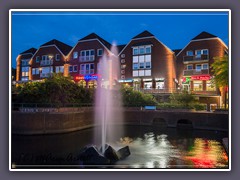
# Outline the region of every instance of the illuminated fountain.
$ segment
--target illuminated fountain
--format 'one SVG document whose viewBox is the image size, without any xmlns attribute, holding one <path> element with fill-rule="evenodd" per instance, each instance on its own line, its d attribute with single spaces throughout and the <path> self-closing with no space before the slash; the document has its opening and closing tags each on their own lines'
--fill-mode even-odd
<svg viewBox="0 0 240 180">
<path fill-rule="evenodd" d="M 122 107 L 122 100 L 121 96 L 120 87 L 118 80 L 120 76 L 120 67 L 119 60 L 117 56 L 117 49 L 115 45 L 113 45 L 110 52 L 105 52 L 103 56 L 100 60 L 98 66 L 98 71 L 99 75 L 98 82 L 98 88 L 96 89 L 95 100 L 95 123 L 99 128 L 95 128 L 94 137 L 95 137 L 94 142 L 97 146 L 93 146 L 85 148 L 84 152 L 88 151 L 85 156 L 90 157 L 94 157 L 90 161 L 86 158 L 87 164 L 106 164 L 110 162 L 105 159 L 106 157 L 111 163 L 124 158 L 130 154 L 129 148 L 127 146 L 116 151 L 108 144 L 118 138 L 115 137 L 121 137 L 123 132 L 122 127 L 123 114 Z M 98 150 L 97 145 L 101 147 Z"/>
</svg>

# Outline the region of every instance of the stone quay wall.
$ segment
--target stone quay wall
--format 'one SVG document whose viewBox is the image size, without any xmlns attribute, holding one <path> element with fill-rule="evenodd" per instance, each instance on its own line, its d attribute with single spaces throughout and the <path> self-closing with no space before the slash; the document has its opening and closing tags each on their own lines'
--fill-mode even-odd
<svg viewBox="0 0 240 180">
<path fill-rule="evenodd" d="M 151 125 L 163 127 L 169 127 L 178 128 L 183 127 L 197 129 L 215 130 L 222 131 L 228 131 L 229 127 L 228 128 L 229 120 L 228 113 L 216 112 L 215 113 L 209 112 L 204 112 L 172 111 L 146 110 L 135 110 L 133 109 L 129 110 L 125 109 L 123 115 L 123 120 L 120 120 L 117 116 L 114 120 L 116 124 L 137 125 L 146 125 L 151 126 Z M 66 133 L 93 127 L 99 125 L 94 122 L 94 113 L 93 109 L 83 109 L 85 110 L 78 109 L 78 111 L 66 112 L 68 111 L 50 112 L 38 112 L 32 111 L 25 112 L 13 111 L 11 119 L 12 133 L 17 134 L 45 134 Z"/>
</svg>

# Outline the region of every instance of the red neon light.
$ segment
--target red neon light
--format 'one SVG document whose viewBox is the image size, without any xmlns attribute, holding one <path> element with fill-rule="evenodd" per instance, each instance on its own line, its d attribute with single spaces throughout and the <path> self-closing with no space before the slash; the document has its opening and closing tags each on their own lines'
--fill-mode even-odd
<svg viewBox="0 0 240 180">
<path fill-rule="evenodd" d="M 79 75 L 74 77 L 74 79 L 75 81 L 86 80 L 86 81 L 91 80 L 96 80 L 100 77 L 102 77 L 98 74 L 93 74 L 89 75 Z"/>
<path fill-rule="evenodd" d="M 199 76 L 191 76 L 191 80 L 210 80 L 210 76 L 208 75 L 203 75 Z"/>
</svg>

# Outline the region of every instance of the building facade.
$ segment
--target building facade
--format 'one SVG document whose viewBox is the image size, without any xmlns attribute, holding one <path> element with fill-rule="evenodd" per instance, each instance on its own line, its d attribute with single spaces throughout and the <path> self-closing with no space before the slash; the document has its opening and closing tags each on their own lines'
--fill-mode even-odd
<svg viewBox="0 0 240 180">
<path fill-rule="evenodd" d="M 26 82 L 30 80 L 30 70 L 31 66 L 30 65 L 30 61 L 33 56 L 37 50 L 36 48 L 31 48 L 19 54 L 17 58 L 16 59 L 16 81 L 19 82 Z"/>
<path fill-rule="evenodd" d="M 100 76 L 98 72 L 98 64 L 103 56 L 104 52 L 107 56 L 113 53 L 110 51 L 111 45 L 111 44 L 96 34 L 95 33 L 91 33 L 78 41 L 77 43 L 72 49 L 68 55 L 67 62 L 67 67 L 69 75 L 73 77 L 73 80 L 80 85 L 84 87 L 92 88 L 96 88 L 98 86 L 97 81 Z"/>
<path fill-rule="evenodd" d="M 116 46 L 111 44 L 96 34 L 92 33 L 82 38 L 72 47 L 64 43 L 54 39 L 40 46 L 39 49 L 32 48 L 19 54 L 17 58 L 16 82 L 37 81 L 49 77 L 54 73 L 61 73 L 65 76 L 71 76 L 74 81 L 80 85 L 87 88 L 95 88 L 99 86 L 97 80 L 102 76 L 99 73 L 99 64 L 104 54 L 108 57 L 113 55 L 118 57 L 119 61 L 120 71 L 119 82 L 124 85 L 131 86 L 137 90 L 150 93 L 164 93 L 168 94 L 184 90 L 193 94 L 198 98 L 200 102 L 206 104 L 207 109 L 211 109 L 222 104 L 223 99 L 221 91 L 215 86 L 211 80 L 213 76 L 211 65 L 214 61 L 214 57 L 222 57 L 228 53 L 228 48 L 220 38 L 207 32 L 202 32 L 195 37 L 182 49 L 172 50 L 165 45 L 152 34 L 146 30 L 134 37 L 125 45 Z"/>
<path fill-rule="evenodd" d="M 30 61 L 29 80 L 34 80 L 32 81 L 41 80 L 49 77 L 54 73 L 60 73 L 64 74 L 64 68 L 66 61 L 66 57 L 72 48 L 72 47 L 62 42 L 55 39 L 52 40 L 40 46 L 38 50 L 35 52 Z"/>
<path fill-rule="evenodd" d="M 177 86 L 176 81 L 176 68 L 175 57 L 174 52 L 156 38 L 154 35 L 147 31 L 144 31 L 136 36 L 123 48 L 119 54 L 120 61 L 121 65 L 121 78 L 120 82 L 133 86 L 137 90 L 143 90 L 146 92 L 152 92 L 154 93 L 159 92 L 163 92 L 168 93 L 175 92 Z"/>
<path fill-rule="evenodd" d="M 211 34 L 207 32 L 202 32 L 192 39 L 177 55 L 177 72 L 178 80 L 180 83 L 181 89 L 185 90 L 194 94 L 198 96 L 201 103 L 207 104 L 207 109 L 212 109 L 216 106 L 220 106 L 222 100 L 220 91 L 218 87 L 212 82 L 213 74 L 211 66 L 214 61 L 214 57 L 222 57 L 226 54 L 228 54 L 228 48 L 222 40 L 216 36 Z"/>
</svg>

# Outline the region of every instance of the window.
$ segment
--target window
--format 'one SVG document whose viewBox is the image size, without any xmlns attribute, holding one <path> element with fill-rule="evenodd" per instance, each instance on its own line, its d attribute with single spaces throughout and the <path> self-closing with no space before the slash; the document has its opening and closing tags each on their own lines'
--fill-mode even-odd
<svg viewBox="0 0 240 180">
<path fill-rule="evenodd" d="M 145 62 L 151 62 L 151 55 L 145 55 Z"/>
<path fill-rule="evenodd" d="M 103 54 L 103 49 L 98 49 L 97 52 L 98 56 L 102 56 Z"/>
<path fill-rule="evenodd" d="M 197 50 L 195 51 L 196 57 L 197 58 L 201 58 L 201 53 L 202 55 L 201 50 Z"/>
<path fill-rule="evenodd" d="M 125 54 L 121 54 L 121 58 L 125 58 Z"/>
<path fill-rule="evenodd" d="M 133 55 L 138 55 L 138 48 L 133 48 Z"/>
<path fill-rule="evenodd" d="M 146 62 L 146 68 L 151 68 L 151 62 Z"/>
<path fill-rule="evenodd" d="M 80 67 L 80 74 L 84 75 L 85 74 L 94 74 L 94 64 L 92 63 L 90 64 L 81 64 Z"/>
<path fill-rule="evenodd" d="M 193 56 L 193 51 L 187 51 L 186 54 L 188 56 Z"/>
<path fill-rule="evenodd" d="M 21 80 L 24 81 L 28 81 L 29 79 L 28 75 L 27 77 L 22 77 Z"/>
<path fill-rule="evenodd" d="M 29 67 L 22 67 L 21 71 L 22 69 L 22 76 L 29 76 Z"/>
<path fill-rule="evenodd" d="M 151 76 L 151 70 L 145 70 L 145 76 Z"/>
<path fill-rule="evenodd" d="M 85 50 L 81 51 L 80 61 L 84 62 L 89 61 L 94 61 L 95 59 L 95 52 L 92 48 L 92 50 Z"/>
<path fill-rule="evenodd" d="M 64 69 L 64 66 L 56 66 L 55 68 L 55 72 L 58 73 L 63 73 Z"/>
<path fill-rule="evenodd" d="M 35 72 L 36 70 L 35 74 L 39 74 L 40 70 L 39 72 L 39 68 L 36 68 Z"/>
<path fill-rule="evenodd" d="M 39 63 L 40 59 L 40 56 L 36 56 L 36 63 Z"/>
<path fill-rule="evenodd" d="M 196 71 L 201 71 L 202 65 L 201 64 L 197 64 L 196 67 Z"/>
<path fill-rule="evenodd" d="M 192 70 L 193 69 L 193 65 L 187 65 L 187 70 Z"/>
<path fill-rule="evenodd" d="M 144 70 L 139 70 L 139 76 L 144 76 Z"/>
<path fill-rule="evenodd" d="M 152 82 L 144 82 L 144 89 L 151 89 L 152 87 Z"/>
<path fill-rule="evenodd" d="M 196 91 L 202 91 L 203 89 L 203 85 L 202 81 L 193 81 L 193 90 Z"/>
<path fill-rule="evenodd" d="M 138 56 L 133 56 L 133 63 L 138 63 Z"/>
<path fill-rule="evenodd" d="M 78 67 L 77 69 L 77 67 L 79 66 L 75 65 L 73 67 L 73 72 L 77 72 Z"/>
<path fill-rule="evenodd" d="M 216 91 L 216 86 L 215 85 L 210 82 L 212 81 L 206 81 L 206 91 Z"/>
<path fill-rule="evenodd" d="M 202 69 L 208 69 L 208 64 L 203 64 L 202 67 Z"/>
<path fill-rule="evenodd" d="M 151 52 L 151 46 L 146 46 L 145 50 L 146 52 L 146 54 L 150 54 Z"/>
<path fill-rule="evenodd" d="M 203 55 L 208 55 L 208 49 L 203 49 L 202 52 Z"/>
<path fill-rule="evenodd" d="M 73 66 L 69 66 L 69 72 L 72 72 L 73 70 Z"/>
<path fill-rule="evenodd" d="M 164 89 L 164 82 L 156 82 L 156 89 Z"/>
<path fill-rule="evenodd" d="M 138 69 L 138 63 L 133 63 L 133 69 L 136 70 Z"/>
<path fill-rule="evenodd" d="M 42 60 L 49 60 L 49 56 L 47 55 L 43 55 L 42 58 Z"/>
<path fill-rule="evenodd" d="M 60 59 L 60 54 L 56 54 L 55 57 L 56 61 L 59 61 Z"/>
<path fill-rule="evenodd" d="M 121 59 L 121 63 L 125 63 L 125 59 Z"/>
<path fill-rule="evenodd" d="M 73 52 L 73 59 L 77 59 L 78 57 L 78 52 Z"/>
<path fill-rule="evenodd" d="M 20 65 L 25 66 L 29 65 L 28 62 L 29 64 L 29 60 L 25 59 L 23 61 L 22 59 L 22 64 Z"/>
<path fill-rule="evenodd" d="M 139 69 L 143 69 L 144 67 L 144 63 L 139 63 Z"/>
<path fill-rule="evenodd" d="M 139 56 L 139 62 L 144 62 L 144 56 Z"/>
<path fill-rule="evenodd" d="M 139 54 L 144 54 L 145 52 L 145 50 L 143 46 L 141 47 L 139 47 Z"/>
<path fill-rule="evenodd" d="M 134 77 L 138 76 L 138 71 L 133 71 L 133 77 Z"/>
</svg>

